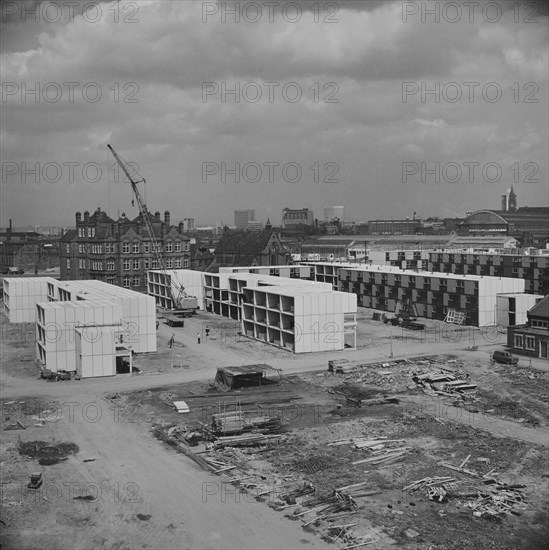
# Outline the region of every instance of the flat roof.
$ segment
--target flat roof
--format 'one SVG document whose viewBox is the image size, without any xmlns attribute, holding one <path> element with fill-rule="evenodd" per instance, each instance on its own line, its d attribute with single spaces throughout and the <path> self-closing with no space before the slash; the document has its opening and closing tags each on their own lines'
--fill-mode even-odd
<svg viewBox="0 0 549 550">
<path fill-rule="evenodd" d="M 365 265 L 365 266 L 350 268 L 342 268 L 352 271 L 375 273 L 379 272 L 382 273 L 421 277 L 467 280 L 473 281 L 490 280 L 503 280 L 516 281 L 519 279 L 508 277 L 503 277 L 487 276 L 468 274 L 452 274 L 440 272 L 407 270 L 392 266 Z"/>
</svg>

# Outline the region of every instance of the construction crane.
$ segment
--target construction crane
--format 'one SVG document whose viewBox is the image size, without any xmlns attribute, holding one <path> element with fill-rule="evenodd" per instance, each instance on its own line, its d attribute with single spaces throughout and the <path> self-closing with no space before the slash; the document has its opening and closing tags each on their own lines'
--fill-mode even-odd
<svg viewBox="0 0 549 550">
<path fill-rule="evenodd" d="M 134 179 L 127 168 L 127 164 L 123 161 L 110 144 L 107 144 L 108 148 L 131 184 L 132 190 L 138 205 L 139 210 L 146 227 L 151 242 L 152 250 L 160 270 L 162 271 L 169 296 L 172 302 L 172 309 L 184 312 L 194 312 L 198 309 L 197 302 L 197 298 L 186 295 L 184 287 L 180 285 L 178 281 L 168 275 L 163 257 L 161 251 L 160 244 L 157 240 L 147 207 L 143 200 L 137 184 L 146 182 L 144 178 L 138 179 Z M 174 287 L 177 293 L 172 292 Z"/>
</svg>

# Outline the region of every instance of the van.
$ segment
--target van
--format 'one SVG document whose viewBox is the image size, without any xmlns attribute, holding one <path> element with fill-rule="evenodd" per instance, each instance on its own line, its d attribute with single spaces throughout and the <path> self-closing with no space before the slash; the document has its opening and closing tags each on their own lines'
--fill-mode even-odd
<svg viewBox="0 0 549 550">
<path fill-rule="evenodd" d="M 9 267 L 8 272 L 8 274 L 24 274 L 24 270 L 18 267 Z"/>
<path fill-rule="evenodd" d="M 500 350 L 495 350 L 492 355 L 492 360 L 504 364 L 511 364 L 515 365 L 518 364 L 518 358 L 514 356 L 509 352 L 504 351 Z"/>
</svg>

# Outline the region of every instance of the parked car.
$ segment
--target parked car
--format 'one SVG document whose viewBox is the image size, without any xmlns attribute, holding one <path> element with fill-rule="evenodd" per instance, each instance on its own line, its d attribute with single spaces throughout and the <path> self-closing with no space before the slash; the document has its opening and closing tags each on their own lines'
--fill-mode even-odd
<svg viewBox="0 0 549 550">
<path fill-rule="evenodd" d="M 23 274 L 25 273 L 24 270 L 18 267 L 9 267 L 8 270 L 8 274 Z"/>
<path fill-rule="evenodd" d="M 492 360 L 504 364 L 510 364 L 514 365 L 518 364 L 519 359 L 513 355 L 509 352 L 501 350 L 495 350 L 492 355 Z"/>
</svg>

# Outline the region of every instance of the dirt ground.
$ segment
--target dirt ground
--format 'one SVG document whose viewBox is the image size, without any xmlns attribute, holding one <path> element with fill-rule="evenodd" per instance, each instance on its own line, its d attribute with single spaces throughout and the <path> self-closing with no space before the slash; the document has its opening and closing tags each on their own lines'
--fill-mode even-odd
<svg viewBox="0 0 549 550">
<path fill-rule="evenodd" d="M 533 549 L 545 547 L 548 508 L 547 364 L 522 359 L 518 367 L 491 365 L 488 353 L 504 344 L 502 336 L 463 328 L 446 333 L 440 323 L 430 322 L 424 334 L 407 333 L 372 320 L 372 310 L 359 310 L 358 350 L 298 356 L 240 337 L 234 322 L 202 314 L 186 320 L 183 328 L 172 329 L 161 323 L 158 333 L 158 353 L 134 357 L 141 374 L 102 379 L 49 383 L 36 379 L 33 326 L 7 324 L 2 315 L 2 463 L 2 541 L 4 548 L 118 548 L 346 548 L 368 540 L 370 548 L 441 549 Z M 216 476 L 157 438 L 158 431 L 174 426 L 187 431 L 210 425 L 212 413 L 244 410 L 281 417 L 285 426 L 279 442 L 264 449 L 226 448 L 215 452 L 219 461 L 236 467 Z M 494 469 L 502 483 L 524 485 L 525 504 L 518 517 L 511 513 L 496 521 L 474 516 L 463 497 L 435 503 L 422 491 L 410 493 L 403 488 L 416 480 L 437 476 L 469 477 L 440 465 L 441 460 L 458 467 L 469 454 L 467 467 L 482 475 Z M 315 495 L 324 496 L 338 487 L 366 481 L 364 493 L 377 493 L 356 498 L 357 510 L 306 525 L 315 515 L 295 516 L 304 507 L 280 509 L 283 495 L 307 482 L 314 486 Z M 218 393 L 210 389 L 218 366 L 264 363 L 283 370 L 283 380 L 277 385 Z M 436 369 L 439 365 L 479 386 L 473 400 L 426 393 L 412 381 L 412 372 Z M 356 437 L 398 439 L 410 448 L 402 459 L 386 465 L 350 464 L 371 455 L 349 443 L 330 447 L 327 443 Z M 328 358 L 370 365 L 347 374 L 327 373 Z M 358 394 L 363 400 L 396 395 L 399 403 L 357 407 L 346 400 Z M 166 403 L 184 398 L 192 409 L 190 415 L 179 415 Z M 38 490 L 27 489 L 30 473 L 41 471 L 44 485 Z M 235 490 L 234 478 L 249 476 L 246 490 Z M 204 441 L 191 449 L 207 457 Z M 341 535 L 333 526 L 355 523 Z M 167 344 L 173 333 L 176 343 L 172 351 Z M 474 342 L 478 351 L 466 349 Z"/>
</svg>

